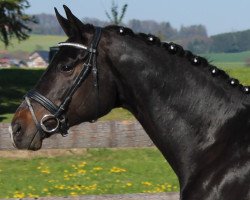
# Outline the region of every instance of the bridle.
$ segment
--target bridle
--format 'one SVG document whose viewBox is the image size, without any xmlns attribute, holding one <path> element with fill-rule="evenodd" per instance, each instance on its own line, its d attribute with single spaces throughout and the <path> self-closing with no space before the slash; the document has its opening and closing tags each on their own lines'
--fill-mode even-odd
<svg viewBox="0 0 250 200">
<path fill-rule="evenodd" d="M 95 27 L 95 32 L 91 43 L 89 47 L 78 43 L 64 42 L 58 44 L 58 48 L 66 46 L 75 48 L 80 49 L 86 51 L 87 61 L 83 65 L 83 67 L 81 71 L 70 88 L 67 92 L 64 98 L 59 106 L 57 105 L 34 89 L 28 92 L 24 97 L 32 116 L 34 122 L 38 131 L 34 136 L 31 142 L 31 144 L 39 131 L 42 137 L 46 137 L 46 134 L 51 134 L 60 131 L 63 137 L 68 136 L 68 131 L 69 127 L 67 121 L 65 113 L 67 110 L 68 106 L 71 101 L 72 97 L 79 87 L 86 79 L 92 70 L 94 81 L 94 86 L 97 90 L 97 99 L 98 97 L 98 82 L 97 53 L 97 49 L 101 36 L 102 31 L 100 27 Z M 30 100 L 31 99 L 37 102 L 50 112 L 50 114 L 46 114 L 41 118 L 40 122 L 38 121 L 31 103 Z M 48 128 L 45 123 L 49 120 L 53 120 L 57 123 L 52 128 Z M 96 118 L 98 114 L 98 109 L 99 105 L 98 104 L 97 109 Z"/>
</svg>

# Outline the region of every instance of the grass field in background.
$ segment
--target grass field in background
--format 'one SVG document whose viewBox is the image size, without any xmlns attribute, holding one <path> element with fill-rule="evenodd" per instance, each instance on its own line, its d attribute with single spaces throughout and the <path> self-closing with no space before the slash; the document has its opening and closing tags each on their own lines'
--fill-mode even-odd
<svg viewBox="0 0 250 200">
<path fill-rule="evenodd" d="M 88 194 L 113 194 L 136 193 L 146 193 L 179 191 L 179 186 L 177 178 L 171 168 L 157 149 L 153 148 L 140 148 L 138 149 L 89 149 L 83 156 L 70 156 L 46 158 L 20 159 L 9 159 L 1 158 L 0 165 L 0 198 L 8 198 L 12 197 L 16 198 L 50 196 L 72 196 Z"/>
<path fill-rule="evenodd" d="M 249 58 L 250 58 L 250 51 L 243 51 L 245 52 L 233 53 L 210 53 L 200 55 L 203 56 L 208 59 L 208 61 L 218 62 L 219 63 L 223 63 L 227 62 L 228 63 L 232 63 L 236 62 L 245 63 L 246 59 Z"/>
<path fill-rule="evenodd" d="M 246 63 L 240 62 L 211 62 L 211 64 L 218 67 L 219 68 L 226 70 L 226 71 L 230 69 L 246 68 L 250 68 L 250 67 L 248 67 L 244 64 Z"/>
<path fill-rule="evenodd" d="M 12 116 L 12 113 L 14 113 L 20 103 L 22 99 L 22 98 L 27 91 L 32 88 L 39 78 L 44 71 L 45 70 L 38 69 L 40 70 L 32 69 L 34 70 L 18 69 L 0 69 L 0 122 L 9 122 Z"/>
<path fill-rule="evenodd" d="M 11 53 L 12 52 L 18 51 L 22 51 L 31 53 L 36 50 L 38 49 L 41 50 L 49 50 L 49 47 L 55 46 L 58 42 L 62 42 L 66 40 L 68 38 L 65 36 L 45 35 L 31 35 L 28 40 L 18 42 L 18 40 L 14 39 L 11 41 L 11 45 L 5 50 L 7 50 Z M 3 43 L 0 43 L 0 49 L 5 49 L 5 47 Z"/>
</svg>

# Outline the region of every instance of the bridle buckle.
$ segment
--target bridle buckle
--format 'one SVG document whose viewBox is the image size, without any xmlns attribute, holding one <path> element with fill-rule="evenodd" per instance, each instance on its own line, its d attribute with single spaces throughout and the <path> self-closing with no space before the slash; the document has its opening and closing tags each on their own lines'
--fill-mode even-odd
<svg viewBox="0 0 250 200">
<path fill-rule="evenodd" d="M 40 125 L 43 131 L 49 133 L 53 133 L 57 131 L 59 129 L 60 123 L 59 119 L 55 117 L 55 116 L 51 114 L 46 114 L 48 115 L 44 115 L 40 121 Z M 50 121 L 48 120 L 54 120 L 56 123 L 55 127 L 51 128 L 52 129 L 47 128 L 47 126 L 45 124 L 46 121 Z"/>
</svg>

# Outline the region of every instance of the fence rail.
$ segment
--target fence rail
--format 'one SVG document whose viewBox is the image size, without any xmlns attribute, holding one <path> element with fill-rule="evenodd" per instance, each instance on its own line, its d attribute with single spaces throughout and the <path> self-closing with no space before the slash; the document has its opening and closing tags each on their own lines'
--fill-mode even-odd
<svg viewBox="0 0 250 200">
<path fill-rule="evenodd" d="M 44 140 L 43 145 L 43 149 L 52 149 L 85 148 L 90 148 L 94 147 L 98 148 L 127 147 L 147 147 L 154 146 L 151 140 L 145 132 L 141 125 L 136 121 L 106 121 L 108 122 L 85 123 L 72 127 L 69 131 L 69 137 L 64 138 L 60 135 L 54 135 L 49 138 Z M 0 123 L 0 150 L 8 150 L 15 149 L 11 143 L 9 132 L 10 123 Z"/>
</svg>

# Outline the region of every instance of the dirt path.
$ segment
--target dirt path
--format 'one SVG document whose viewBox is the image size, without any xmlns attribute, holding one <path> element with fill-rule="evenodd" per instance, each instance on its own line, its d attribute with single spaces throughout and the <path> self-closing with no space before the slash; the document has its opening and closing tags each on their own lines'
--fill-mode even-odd
<svg viewBox="0 0 250 200">
<path fill-rule="evenodd" d="M 177 193 L 169 193 L 171 192 L 167 193 L 149 194 L 134 194 L 116 195 L 93 195 L 87 196 L 89 195 L 78 197 L 50 197 L 36 198 L 36 200 L 179 200 L 179 194 Z M 21 200 L 34 200 L 34 198 L 24 198 Z M 15 200 L 13 199 L 7 199 L 10 200 Z M 2 199 L 0 199 L 0 200 L 4 200 Z"/>
<path fill-rule="evenodd" d="M 17 150 L 0 150 L 0 158 L 19 159 L 30 159 L 38 157 L 49 157 L 64 156 L 79 155 L 83 155 L 87 153 L 87 149 L 85 148 L 80 149 L 75 149 L 71 148 L 73 149 L 42 149 L 38 151 Z"/>
</svg>

